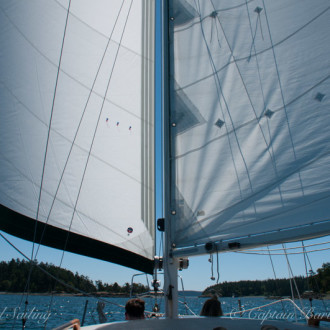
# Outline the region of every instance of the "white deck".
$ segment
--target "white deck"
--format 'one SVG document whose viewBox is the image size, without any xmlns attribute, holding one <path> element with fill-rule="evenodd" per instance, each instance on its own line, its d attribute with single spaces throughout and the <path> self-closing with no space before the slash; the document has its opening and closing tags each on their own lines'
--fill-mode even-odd
<svg viewBox="0 0 330 330">
<path fill-rule="evenodd" d="M 268 330 L 277 329 L 285 330 L 304 329 L 311 329 L 316 327 L 310 327 L 306 325 L 283 321 L 257 320 L 249 319 L 235 319 L 220 317 L 222 318 L 212 318 L 195 317 L 191 318 L 187 318 L 171 320 L 172 319 L 150 319 L 133 321 L 129 321 L 109 323 L 101 325 L 87 326 L 82 328 L 88 330 L 97 329 L 101 329 L 103 330 L 108 329 L 112 330 L 117 329 L 162 329 L 173 330 L 177 329 L 180 330 L 187 329 L 191 330 L 210 329 L 218 330 L 233 329 L 249 330 L 256 329 Z M 323 329 L 320 327 L 316 329 Z"/>
</svg>

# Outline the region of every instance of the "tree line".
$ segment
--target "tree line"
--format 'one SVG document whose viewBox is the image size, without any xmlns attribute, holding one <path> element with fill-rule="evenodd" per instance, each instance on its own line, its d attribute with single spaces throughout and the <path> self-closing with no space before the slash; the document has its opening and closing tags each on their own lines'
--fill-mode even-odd
<svg viewBox="0 0 330 330">
<path fill-rule="evenodd" d="M 291 285 L 293 286 L 295 295 L 296 293 L 294 282 L 290 284 L 290 279 L 269 279 L 267 280 L 244 281 L 234 282 L 225 282 L 208 287 L 204 290 L 203 295 L 208 295 L 215 292 L 225 297 L 238 296 L 291 296 Z M 294 278 L 298 289 L 300 293 L 311 291 L 322 294 L 330 293 L 330 263 L 324 263 L 321 268 L 317 270 L 317 273 L 313 273 L 307 277 L 299 276 Z"/>
<path fill-rule="evenodd" d="M 86 293 L 90 293 L 105 292 L 111 294 L 130 294 L 131 286 L 128 282 L 121 286 L 116 282 L 112 284 L 104 283 L 99 280 L 94 282 L 86 276 L 78 274 L 51 264 L 40 262 L 42 263 L 33 262 L 32 264 L 28 261 L 17 259 L 13 259 L 7 262 L 4 261 L 0 262 L 0 292 L 10 292 L 14 293 L 21 292 L 42 293 L 49 293 L 53 292 L 60 293 L 77 293 L 79 290 Z M 141 284 L 133 283 L 133 294 L 145 293 L 149 291 L 148 287 Z M 28 281 L 29 276 L 30 280 Z"/>
</svg>

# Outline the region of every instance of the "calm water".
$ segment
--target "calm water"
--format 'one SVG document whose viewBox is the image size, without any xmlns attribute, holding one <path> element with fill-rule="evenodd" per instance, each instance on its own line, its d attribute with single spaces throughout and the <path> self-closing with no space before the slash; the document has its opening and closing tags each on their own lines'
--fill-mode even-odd
<svg viewBox="0 0 330 330">
<path fill-rule="evenodd" d="M 28 305 L 26 307 L 26 329 L 49 329 L 65 323 L 75 318 L 82 320 L 87 299 L 88 303 L 84 326 L 99 323 L 99 318 L 97 310 L 97 300 L 94 298 L 63 296 L 55 296 L 51 304 L 52 297 L 47 296 L 30 296 Z M 0 329 L 22 329 L 22 318 L 24 313 L 25 307 L 24 299 L 19 295 L 0 295 Z M 290 303 L 284 301 L 283 305 L 280 303 L 266 307 L 261 310 L 246 311 L 243 316 L 248 318 L 261 319 L 285 319 L 294 320 L 295 316 L 295 312 Z M 124 320 L 124 308 L 119 305 L 124 306 L 128 298 L 106 298 L 102 301 L 106 302 L 104 310 L 108 322 Z M 179 309 L 179 313 L 191 315 L 199 313 L 206 298 L 190 297 L 180 297 Z M 244 297 L 239 299 L 241 300 L 242 309 L 246 310 L 271 303 L 273 301 L 258 297 Z M 223 313 L 230 313 L 232 317 L 234 312 L 238 310 L 238 298 L 221 298 Z M 325 301 L 313 300 L 313 307 L 315 312 L 330 315 L 330 301 Z M 146 310 L 151 311 L 155 303 L 155 298 L 146 298 Z M 308 300 L 303 300 L 306 313 L 310 313 L 311 306 Z M 160 307 L 160 311 L 164 312 L 164 300 L 157 299 Z M 297 313 L 298 318 L 301 318 L 301 314 Z M 300 302 L 296 301 L 299 307 Z"/>
</svg>

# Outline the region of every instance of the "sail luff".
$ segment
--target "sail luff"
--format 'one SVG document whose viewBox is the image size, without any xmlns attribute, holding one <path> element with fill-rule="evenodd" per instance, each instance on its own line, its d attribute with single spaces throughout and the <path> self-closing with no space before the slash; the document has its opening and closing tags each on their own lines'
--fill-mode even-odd
<svg viewBox="0 0 330 330">
<path fill-rule="evenodd" d="M 141 184 L 142 194 L 142 211 L 141 218 L 144 219 L 145 224 L 153 238 L 155 239 L 155 166 L 154 162 L 155 158 L 154 129 L 155 116 L 154 112 L 155 102 L 154 98 L 155 90 L 155 70 L 154 65 L 150 65 L 149 60 L 154 63 L 155 43 L 155 6 L 154 2 L 149 3 L 145 0 L 143 2 L 143 15 L 142 20 L 143 24 L 142 29 L 143 44 L 142 55 L 143 60 L 142 65 L 142 103 L 141 107 L 143 116 L 142 119 L 143 131 L 141 144 L 142 156 L 142 186 Z"/>
</svg>

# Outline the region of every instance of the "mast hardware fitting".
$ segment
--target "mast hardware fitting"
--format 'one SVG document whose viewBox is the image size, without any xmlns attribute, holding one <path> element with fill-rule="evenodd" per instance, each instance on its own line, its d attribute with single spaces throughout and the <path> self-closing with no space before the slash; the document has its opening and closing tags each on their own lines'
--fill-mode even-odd
<svg viewBox="0 0 330 330">
<path fill-rule="evenodd" d="M 187 269 L 189 266 L 189 259 L 187 258 L 180 258 L 179 261 L 179 270 L 182 271 L 183 269 Z"/>
<path fill-rule="evenodd" d="M 154 259 L 154 269 L 160 270 L 159 271 L 163 269 L 163 258 L 158 256 L 155 256 Z"/>
<path fill-rule="evenodd" d="M 207 242 L 205 245 L 205 249 L 207 252 L 208 253 L 212 253 L 216 251 L 216 245 L 215 243 L 210 241 L 211 242 Z"/>
<path fill-rule="evenodd" d="M 228 243 L 228 248 L 231 249 L 239 249 L 241 246 L 242 245 L 238 242 L 234 242 L 232 243 Z"/>
<path fill-rule="evenodd" d="M 165 218 L 160 218 L 158 219 L 157 220 L 157 227 L 158 231 L 163 232 L 165 231 Z"/>
</svg>

